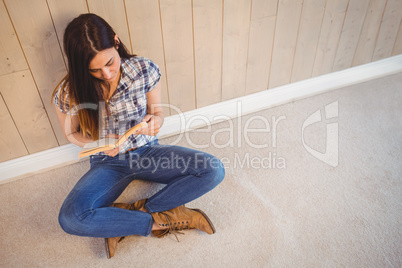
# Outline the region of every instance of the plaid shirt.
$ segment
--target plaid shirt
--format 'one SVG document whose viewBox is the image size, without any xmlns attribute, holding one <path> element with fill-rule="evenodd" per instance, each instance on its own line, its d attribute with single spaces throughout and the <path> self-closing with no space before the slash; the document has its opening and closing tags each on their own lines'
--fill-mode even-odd
<svg viewBox="0 0 402 268">
<path fill-rule="evenodd" d="M 144 117 L 147 113 L 147 100 L 146 93 L 150 91 L 156 86 L 160 79 L 161 74 L 158 66 L 150 60 L 143 57 L 136 56 L 129 59 L 121 59 L 121 77 L 119 83 L 115 92 L 108 102 L 110 115 L 106 114 L 105 103 L 101 103 L 88 108 L 101 107 L 102 123 L 99 134 L 101 139 L 104 138 L 109 134 L 116 134 L 121 135 L 130 128 L 141 122 Z M 155 136 L 139 135 L 131 135 L 121 148 L 120 153 L 125 153 L 128 149 L 140 147 L 157 138 Z M 70 112 L 69 108 L 69 103 L 68 92 L 61 92 L 62 83 L 53 99 L 56 106 L 64 113 L 74 115 L 78 114 L 76 105 Z M 96 155 L 106 155 L 102 151 Z M 80 106 L 85 108 L 85 105 Z"/>
</svg>

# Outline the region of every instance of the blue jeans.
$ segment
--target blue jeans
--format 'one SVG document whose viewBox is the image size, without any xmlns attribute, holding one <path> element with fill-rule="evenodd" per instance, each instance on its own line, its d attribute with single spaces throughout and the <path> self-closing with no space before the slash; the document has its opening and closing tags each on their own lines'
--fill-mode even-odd
<svg viewBox="0 0 402 268">
<path fill-rule="evenodd" d="M 80 236 L 99 237 L 115 237 L 133 235 L 148 236 L 152 230 L 153 219 L 150 213 L 165 211 L 180 206 L 201 196 L 214 188 L 223 180 L 225 173 L 223 165 L 220 160 L 209 154 L 194 150 L 177 146 L 165 145 L 159 145 L 156 140 L 146 145 L 115 157 L 94 155 L 90 157 L 91 168 L 77 183 L 66 198 L 60 210 L 59 219 L 60 226 L 67 233 Z M 147 200 L 145 207 L 149 213 L 135 210 L 127 210 L 110 206 L 121 194 L 131 181 L 136 179 L 165 184 L 165 187 Z"/>
</svg>

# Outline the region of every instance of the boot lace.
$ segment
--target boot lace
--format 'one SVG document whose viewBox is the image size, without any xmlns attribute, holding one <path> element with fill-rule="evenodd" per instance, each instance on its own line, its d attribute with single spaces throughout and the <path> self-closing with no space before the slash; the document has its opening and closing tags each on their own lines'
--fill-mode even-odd
<svg viewBox="0 0 402 268">
<path fill-rule="evenodd" d="M 189 226 L 189 222 L 187 221 L 183 221 L 173 222 L 170 216 L 162 212 L 160 212 L 160 215 L 163 215 L 165 219 L 165 223 L 160 226 L 164 227 L 168 227 L 165 232 L 158 236 L 160 238 L 165 236 L 169 234 L 173 234 L 176 238 L 178 242 L 180 242 L 177 236 L 177 234 L 184 234 L 183 232 L 179 232 L 185 229 L 191 229 Z"/>
</svg>

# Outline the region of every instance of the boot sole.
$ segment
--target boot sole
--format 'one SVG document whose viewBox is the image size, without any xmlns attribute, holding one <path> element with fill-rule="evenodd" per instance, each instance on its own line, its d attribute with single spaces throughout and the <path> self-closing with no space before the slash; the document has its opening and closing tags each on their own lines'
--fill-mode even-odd
<svg viewBox="0 0 402 268">
<path fill-rule="evenodd" d="M 110 259 L 111 258 L 110 253 L 108 240 L 109 239 L 105 238 L 105 246 L 107 258 Z"/>
<path fill-rule="evenodd" d="M 112 257 L 110 254 L 110 249 L 109 245 L 108 238 L 105 238 L 105 244 L 106 254 L 108 259 L 111 259 Z M 124 239 L 126 237 L 121 237 L 118 242 L 118 243 Z"/>
<path fill-rule="evenodd" d="M 213 234 L 216 233 L 216 230 L 213 224 L 209 218 L 202 210 L 198 209 L 191 209 L 200 213 L 201 213 L 208 222 L 211 228 L 212 228 Z"/>
</svg>

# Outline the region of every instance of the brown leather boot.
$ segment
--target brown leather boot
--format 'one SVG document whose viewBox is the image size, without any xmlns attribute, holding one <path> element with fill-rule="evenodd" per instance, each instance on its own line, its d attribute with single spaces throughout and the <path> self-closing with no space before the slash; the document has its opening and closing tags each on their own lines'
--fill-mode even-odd
<svg viewBox="0 0 402 268">
<path fill-rule="evenodd" d="M 194 209 L 188 208 L 184 206 L 182 206 L 166 211 L 154 213 L 151 214 L 156 224 L 157 224 L 161 227 L 167 227 L 167 230 L 156 230 L 152 232 L 155 237 L 161 238 L 165 236 L 170 233 L 174 233 L 181 230 L 188 229 L 197 229 L 207 233 L 211 235 L 215 233 L 216 231 L 211 221 L 206 214 L 202 211 L 198 209 Z"/>
<path fill-rule="evenodd" d="M 105 243 L 107 258 L 109 259 L 113 257 L 118 243 L 124 239 L 126 237 L 114 237 L 112 238 L 105 238 Z M 123 203 L 114 203 L 110 206 L 112 207 L 116 207 L 129 210 L 139 210 L 144 207 L 146 199 L 143 199 L 131 204 Z"/>
</svg>

